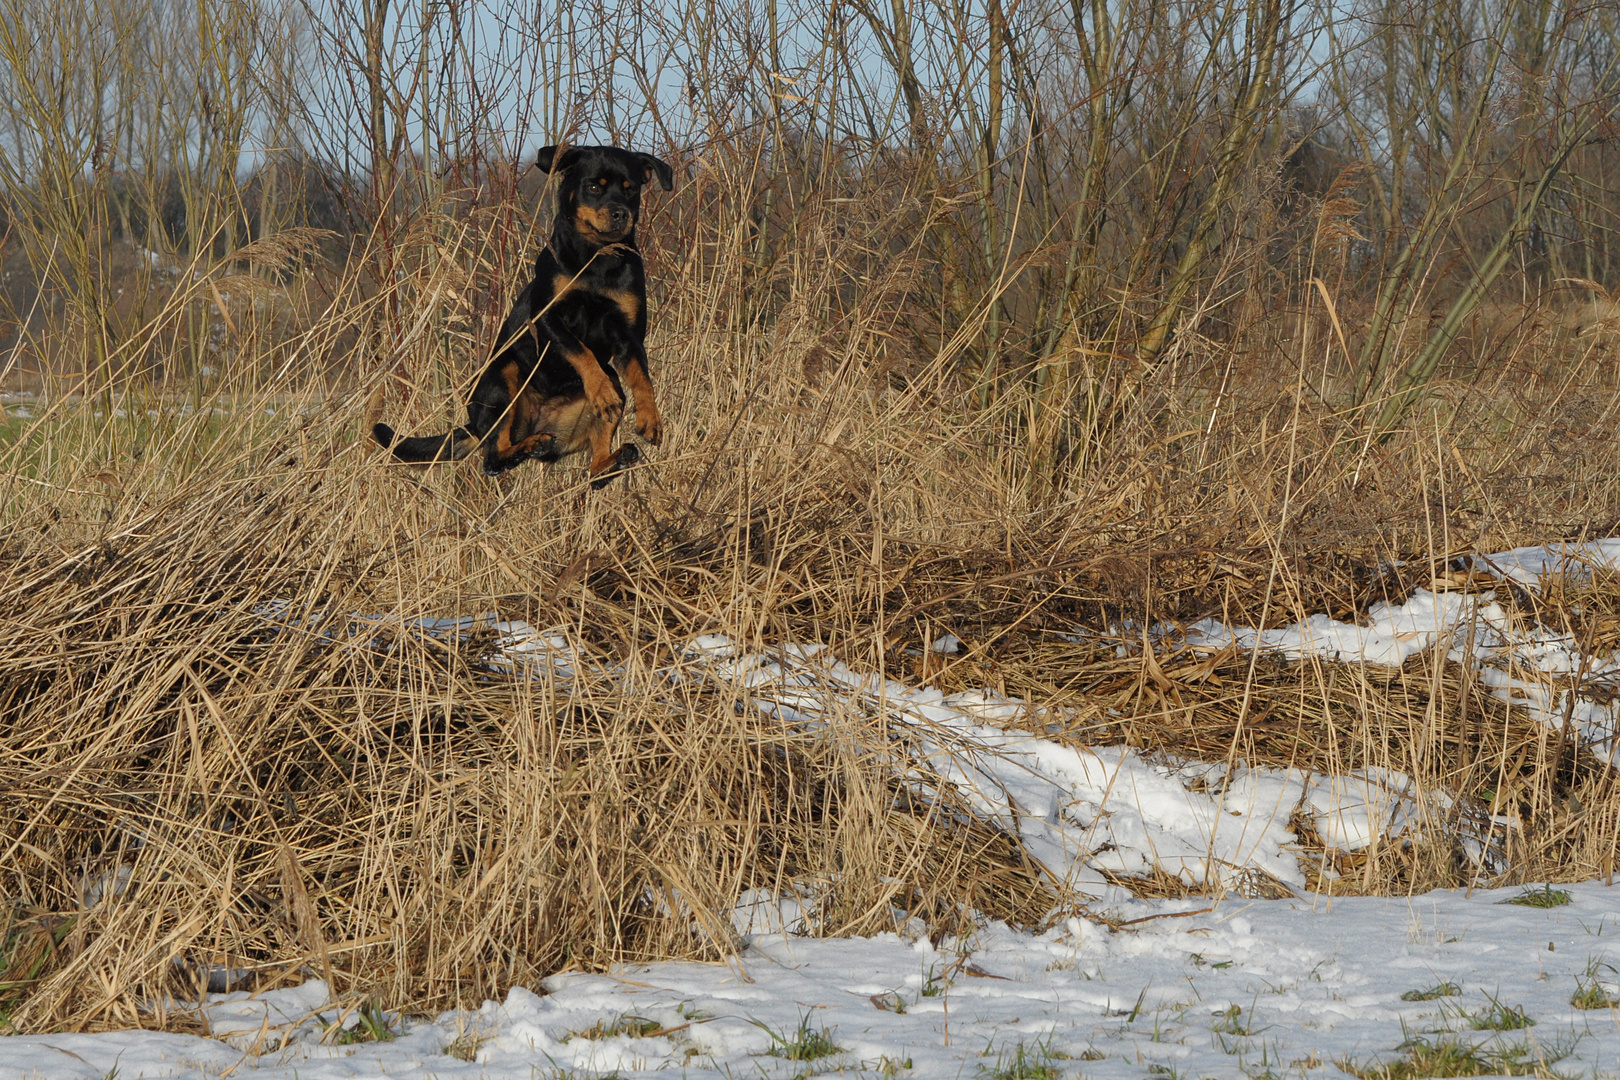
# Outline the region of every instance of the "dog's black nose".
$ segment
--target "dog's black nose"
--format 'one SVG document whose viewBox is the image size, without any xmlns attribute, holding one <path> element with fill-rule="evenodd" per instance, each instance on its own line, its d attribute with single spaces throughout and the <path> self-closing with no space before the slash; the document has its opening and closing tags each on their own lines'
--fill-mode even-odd
<svg viewBox="0 0 1620 1080">
<path fill-rule="evenodd" d="M 610 210 L 610 220 L 614 229 L 622 229 L 628 227 L 632 222 L 632 215 L 628 208 L 621 206 L 612 206 Z"/>
</svg>

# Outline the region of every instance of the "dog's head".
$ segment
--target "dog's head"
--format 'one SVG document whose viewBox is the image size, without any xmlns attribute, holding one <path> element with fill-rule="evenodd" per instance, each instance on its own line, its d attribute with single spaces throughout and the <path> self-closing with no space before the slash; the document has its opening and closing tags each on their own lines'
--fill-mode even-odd
<svg viewBox="0 0 1620 1080">
<path fill-rule="evenodd" d="M 673 190 L 673 173 L 670 165 L 651 155 L 608 146 L 568 147 L 547 146 L 539 150 L 537 164 L 541 171 L 560 174 L 558 197 L 559 221 L 566 221 L 588 242 L 597 246 L 620 242 L 630 235 L 639 219 L 642 188 L 656 178 L 663 190 Z"/>
</svg>

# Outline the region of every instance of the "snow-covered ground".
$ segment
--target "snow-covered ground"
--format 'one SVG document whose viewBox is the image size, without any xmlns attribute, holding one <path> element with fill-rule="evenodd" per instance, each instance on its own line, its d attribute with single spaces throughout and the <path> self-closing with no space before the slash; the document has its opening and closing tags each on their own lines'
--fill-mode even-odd
<svg viewBox="0 0 1620 1080">
<path fill-rule="evenodd" d="M 1514 893 L 1443 893 L 1409 899 L 1239 900 L 1235 894 L 1302 893 L 1306 880 L 1290 818 L 1304 814 L 1331 848 L 1351 852 L 1433 822 L 1454 830 L 1482 880 L 1503 868 L 1501 838 L 1515 825 L 1384 769 L 1336 776 L 1193 761 L 1149 760 L 1124 747 L 1075 747 L 1035 734 L 1057 719 L 1026 703 L 985 692 L 950 695 L 854 671 L 820 645 L 787 643 L 760 654 L 706 634 L 660 680 L 701 680 L 734 689 L 746 704 L 810 732 L 850 722 L 887 732 L 898 771 L 921 789 L 950 788 L 978 813 L 1015 833 L 1072 895 L 1091 897 L 1090 918 L 1068 917 L 1038 936 L 995 925 L 937 947 L 907 936 L 835 941 L 798 937 L 806 912 L 794 899 L 748 896 L 733 917 L 746 948 L 731 965 L 659 964 L 598 976 L 562 975 L 475 1013 L 392 1023 L 393 1041 L 346 1044 L 331 1029 L 360 1021 L 327 1001 L 324 984 L 208 999 L 201 1012 L 218 1038 L 132 1033 L 0 1040 L 0 1078 L 171 1075 L 349 1076 L 476 1075 L 540 1077 L 675 1070 L 675 1075 L 788 1077 L 840 1071 L 928 1077 L 1049 1075 L 1195 1077 L 1335 1074 L 1335 1062 L 1394 1060 L 1396 1048 L 1459 1038 L 1503 1073 L 1543 1068 L 1567 1053 L 1561 1073 L 1620 1077 L 1620 1012 L 1572 1005 L 1578 983 L 1592 1002 L 1616 996 L 1620 894 L 1595 884 L 1571 888 L 1572 904 L 1544 909 L 1498 903 Z M 1321 617 L 1262 633 L 1212 622 L 1150 630 L 1157 649 L 1262 649 L 1335 661 L 1396 664 L 1416 650 L 1439 646 L 1476 666 L 1485 685 L 1613 758 L 1620 655 L 1583 655 L 1571 636 L 1513 620 L 1492 595 L 1420 591 L 1403 603 L 1378 605 L 1357 625 Z M 497 663 L 557 680 L 614 678 L 564 631 L 499 621 Z M 1620 564 L 1620 540 L 1476 556 L 1472 568 L 1533 588 L 1546 577 Z M 1229 896 L 1223 903 L 1143 902 L 1108 884 L 1103 872 L 1127 876 L 1159 871 Z M 283 607 L 262 612 L 291 631 L 370 643 L 383 619 L 361 615 L 295 618 Z M 489 620 L 412 620 L 405 629 L 454 638 Z M 1535 1024 L 1497 1034 L 1474 1026 L 1518 1008 Z M 1400 995 L 1448 984 L 1458 992 L 1417 1002 Z M 948 654 L 963 644 L 948 634 L 930 646 Z"/>
<path fill-rule="evenodd" d="M 904 756 L 909 777 L 923 789 L 948 787 L 982 816 L 1019 835 L 1027 849 L 1066 887 L 1097 896 L 1108 884 L 1105 872 L 1132 877 L 1162 872 L 1195 886 L 1265 893 L 1279 884 L 1301 890 L 1307 881 L 1289 819 L 1299 811 L 1340 851 L 1355 852 L 1425 822 L 1459 831 L 1464 851 L 1483 875 L 1503 868 L 1502 845 L 1511 822 L 1459 806 L 1444 792 L 1424 792 L 1399 771 L 1371 768 L 1334 776 L 1234 764 L 1150 759 L 1125 746 L 1084 748 L 1029 733 L 1056 720 L 1020 701 L 982 690 L 951 695 L 855 672 L 820 646 L 785 645 L 767 654 L 745 653 L 721 635 L 707 635 L 692 643 L 688 664 L 670 677 L 711 679 L 742 688 L 752 706 L 801 726 L 882 720 Z M 549 647 L 562 653 L 564 639 L 551 638 Z"/>
<path fill-rule="evenodd" d="M 1589 749 L 1612 761 L 1620 751 L 1620 652 L 1584 654 L 1570 629 L 1526 624 L 1511 617 L 1491 591 L 1476 594 L 1418 589 L 1405 602 L 1374 604 L 1360 623 L 1345 623 L 1320 614 L 1290 626 L 1259 631 L 1206 619 L 1185 627 L 1157 625 L 1150 635 L 1161 646 L 1215 654 L 1225 649 L 1270 651 L 1292 658 L 1314 656 L 1333 661 L 1398 666 L 1415 653 L 1445 644 L 1449 660 L 1471 663 L 1491 694 L 1562 730 L 1566 724 Z M 1596 569 L 1620 569 L 1620 538 L 1548 547 L 1529 547 L 1469 558 L 1467 569 L 1533 589 L 1557 577 L 1583 578 Z"/>
<path fill-rule="evenodd" d="M 1413 1040 L 1433 1047 L 1448 1039 L 1529 1071 L 1544 1062 L 1566 1077 L 1620 1076 L 1620 1016 L 1613 1007 L 1576 1008 L 1607 995 L 1619 995 L 1613 963 L 1620 963 L 1620 891 L 1597 883 L 1567 888 L 1570 903 L 1552 909 L 1502 904 L 1521 890 L 1434 893 L 1417 897 L 1199 902 L 1119 900 L 1093 909 L 1120 929 L 1076 916 L 1037 936 L 993 924 L 940 946 L 891 934 L 860 940 L 822 940 L 762 933 L 730 964 L 665 963 L 626 967 L 607 975 L 565 974 L 474 1011 L 414 1021 L 388 1017 L 394 1040 L 343 1045 L 331 1028 L 358 1020 L 324 1003 L 324 985 L 218 998 L 205 1011 L 216 1038 L 135 1032 L 0 1039 L 0 1080 L 169 1076 L 320 1080 L 353 1078 L 654 1076 L 783 1078 L 825 1074 L 991 1078 L 1017 1060 L 1055 1070 L 1009 1074 L 1109 1079 L 1340 1077 L 1340 1061 L 1362 1066 L 1398 1060 Z M 813 1060 L 791 1060 L 793 1050 L 826 1050 Z M 1404 998 L 1438 989 L 1453 992 L 1424 1001 Z M 1492 1020 L 1533 1025 L 1494 1032 Z"/>
</svg>

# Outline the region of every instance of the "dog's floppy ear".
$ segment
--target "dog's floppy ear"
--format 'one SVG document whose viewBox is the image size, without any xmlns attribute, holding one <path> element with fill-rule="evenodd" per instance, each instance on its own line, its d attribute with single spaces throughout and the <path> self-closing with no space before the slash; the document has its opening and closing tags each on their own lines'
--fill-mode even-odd
<svg viewBox="0 0 1620 1080">
<path fill-rule="evenodd" d="M 635 158 L 637 163 L 643 170 L 644 180 L 650 180 L 655 173 L 662 189 L 666 191 L 673 191 L 673 171 L 670 165 L 652 155 L 644 153 L 636 153 Z"/>
<path fill-rule="evenodd" d="M 548 173 L 565 171 L 579 158 L 581 151 L 575 147 L 548 145 L 538 151 L 536 164 L 541 171 Z"/>
</svg>

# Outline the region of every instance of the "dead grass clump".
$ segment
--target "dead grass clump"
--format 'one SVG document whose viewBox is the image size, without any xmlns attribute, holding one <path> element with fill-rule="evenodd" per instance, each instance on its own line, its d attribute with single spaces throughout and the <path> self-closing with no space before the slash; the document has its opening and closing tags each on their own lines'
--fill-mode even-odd
<svg viewBox="0 0 1620 1080">
<path fill-rule="evenodd" d="M 1332 851 L 1305 821 L 1296 817 L 1302 862 L 1313 882 L 1331 881 L 1333 891 L 1402 892 L 1465 884 L 1479 871 L 1458 847 L 1461 835 L 1486 836 L 1512 868 L 1505 880 L 1569 879 L 1611 872 L 1613 844 L 1620 838 L 1607 808 L 1614 796 L 1614 772 L 1593 749 L 1572 747 L 1560 731 L 1493 695 L 1473 667 L 1448 659 L 1443 649 L 1416 653 L 1399 669 L 1167 646 L 1144 652 L 1139 641 L 1114 637 L 1062 641 L 1050 635 L 1013 632 L 995 653 L 995 674 L 1010 693 L 1047 704 L 1051 715 L 1064 717 L 1062 735 L 1089 744 L 1122 743 L 1175 760 L 1226 761 L 1333 776 L 1356 770 L 1390 769 L 1414 778 L 1422 792 L 1442 792 L 1460 801 L 1449 807 L 1420 794 L 1417 811 L 1424 823 L 1402 841 L 1352 853 Z M 1540 678 L 1567 689 L 1573 681 L 1516 669 L 1517 678 Z M 1573 606 L 1600 614 L 1611 600 Z M 966 661 L 962 667 L 982 675 L 985 667 Z M 1601 701 L 1601 688 L 1581 688 Z M 1160 894 L 1148 881 L 1132 885 Z"/>
<path fill-rule="evenodd" d="M 672 682 L 658 670 L 678 661 L 680 641 L 653 624 L 611 676 L 583 664 L 575 677 L 491 664 L 492 630 L 436 636 L 411 619 L 357 617 L 380 610 L 388 559 L 357 546 L 347 492 L 296 469 L 280 483 L 230 482 L 149 513 L 100 544 L 63 556 L 25 529 L 2 567 L 10 611 L 0 647 L 0 785 L 9 793 L 0 823 L 0 892 L 35 912 L 8 931 L 5 965 L 10 1021 L 19 1029 L 167 1024 L 214 967 L 249 970 L 261 985 L 307 972 L 332 978 L 339 992 L 423 1009 L 476 1002 L 564 967 L 673 956 L 718 959 L 733 947 L 728 910 L 742 890 L 822 880 L 825 923 L 835 933 L 892 928 L 892 905 L 926 918 L 971 910 L 1028 922 L 1052 906 L 1041 876 L 1014 843 L 947 802 L 898 797 L 881 742 L 861 730 L 798 731 L 746 710 L 716 686 Z"/>
</svg>

